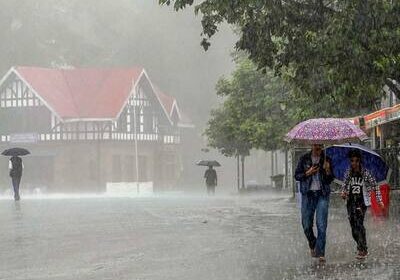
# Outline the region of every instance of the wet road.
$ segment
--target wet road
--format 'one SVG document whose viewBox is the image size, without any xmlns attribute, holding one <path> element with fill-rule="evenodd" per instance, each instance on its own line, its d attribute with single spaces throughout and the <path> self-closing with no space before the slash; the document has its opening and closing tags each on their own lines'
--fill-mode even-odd
<svg viewBox="0 0 400 280">
<path fill-rule="evenodd" d="M 218 197 L 210 199 L 203 197 L 188 197 L 180 198 L 171 196 L 151 198 L 109 198 L 103 197 L 76 199 L 26 199 L 17 204 L 10 200 L 0 200 L 0 279 L 120 279 L 134 280 L 207 279 L 224 280 L 319 279 L 400 279 L 399 259 L 400 235 L 398 219 L 393 218 L 388 222 L 378 224 L 369 219 L 367 228 L 370 256 L 365 262 L 354 261 L 355 248 L 346 218 L 344 207 L 331 207 L 328 231 L 327 254 L 327 264 L 321 267 L 309 257 L 305 240 L 299 222 L 299 214 L 295 204 L 285 197 Z"/>
</svg>

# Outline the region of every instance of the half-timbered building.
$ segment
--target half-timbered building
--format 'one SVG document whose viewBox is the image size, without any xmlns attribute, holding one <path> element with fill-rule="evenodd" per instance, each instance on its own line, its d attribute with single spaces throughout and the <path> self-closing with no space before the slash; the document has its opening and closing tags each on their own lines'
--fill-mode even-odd
<svg viewBox="0 0 400 280">
<path fill-rule="evenodd" d="M 178 178 L 181 171 L 179 153 L 180 131 L 186 124 L 175 99 L 159 90 L 151 81 L 144 68 L 118 69 L 52 69 L 33 67 L 12 67 L 0 82 L 0 147 L 4 149 L 13 146 L 21 146 L 31 150 L 31 155 L 25 158 L 25 171 L 22 184 L 27 188 L 36 187 L 46 188 L 49 192 L 74 191 L 105 191 L 107 184 L 122 182 L 151 182 L 155 190 L 172 188 Z M 5 158 L 0 169 L 1 184 L 8 187 L 9 181 Z"/>
</svg>

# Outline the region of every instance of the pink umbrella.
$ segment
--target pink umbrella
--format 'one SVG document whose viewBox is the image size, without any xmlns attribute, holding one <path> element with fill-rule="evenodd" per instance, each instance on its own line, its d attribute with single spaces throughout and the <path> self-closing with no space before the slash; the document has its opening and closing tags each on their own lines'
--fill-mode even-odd
<svg viewBox="0 0 400 280">
<path fill-rule="evenodd" d="M 347 119 L 333 118 L 321 118 L 317 119 L 312 119 L 302 122 L 297 125 L 286 135 L 285 140 L 290 143 L 297 144 L 340 144 L 352 142 L 359 142 L 368 139 L 368 136 L 357 126 Z"/>
</svg>

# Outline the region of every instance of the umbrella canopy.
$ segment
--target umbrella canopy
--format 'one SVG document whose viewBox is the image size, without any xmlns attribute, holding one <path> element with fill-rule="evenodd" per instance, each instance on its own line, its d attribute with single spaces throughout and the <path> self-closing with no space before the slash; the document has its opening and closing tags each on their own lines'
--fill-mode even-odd
<svg viewBox="0 0 400 280">
<path fill-rule="evenodd" d="M 351 120 L 336 118 L 321 118 L 319 119 L 312 119 L 302 122 L 297 125 L 286 135 L 285 140 L 290 143 L 297 144 L 339 144 L 351 142 L 357 142 L 366 140 L 368 137 L 361 129 L 350 121 Z"/>
<path fill-rule="evenodd" d="M 24 156 L 30 154 L 30 153 L 27 149 L 21 148 L 17 148 L 11 148 L 3 151 L 2 154 L 2 155 L 7 156 Z"/>
<path fill-rule="evenodd" d="M 220 163 L 215 160 L 201 160 L 196 163 L 196 164 L 200 166 L 210 166 L 217 167 L 221 166 Z"/>
<path fill-rule="evenodd" d="M 343 182 L 344 180 L 344 175 L 347 169 L 350 168 L 350 164 L 348 154 L 351 150 L 356 149 L 361 152 L 361 157 L 362 166 L 371 172 L 371 173 L 380 184 L 388 180 L 389 174 L 390 173 L 389 168 L 382 157 L 378 154 L 372 150 L 367 147 L 361 145 L 355 144 L 345 144 L 343 145 L 335 145 L 330 147 L 325 150 L 327 155 L 331 158 L 332 162 L 333 170 L 335 177 L 338 181 Z"/>
</svg>

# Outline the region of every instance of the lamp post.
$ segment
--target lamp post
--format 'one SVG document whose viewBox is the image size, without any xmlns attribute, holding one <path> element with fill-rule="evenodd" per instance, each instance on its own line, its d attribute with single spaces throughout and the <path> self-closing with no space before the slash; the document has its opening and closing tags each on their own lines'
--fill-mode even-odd
<svg viewBox="0 0 400 280">
<path fill-rule="evenodd" d="M 137 101 L 136 100 L 136 93 L 134 96 L 133 106 L 133 110 L 134 134 L 134 140 L 135 158 L 135 162 L 136 180 L 137 193 L 138 195 L 140 191 L 139 180 L 139 169 L 138 150 L 138 144 L 137 125 L 136 106 Z"/>
</svg>

